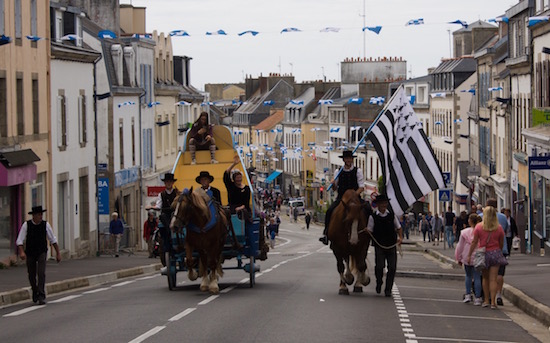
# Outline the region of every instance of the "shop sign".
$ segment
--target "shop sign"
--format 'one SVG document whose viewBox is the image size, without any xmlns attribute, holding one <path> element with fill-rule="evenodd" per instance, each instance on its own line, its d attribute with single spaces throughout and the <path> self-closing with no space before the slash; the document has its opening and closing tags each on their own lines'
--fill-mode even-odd
<svg viewBox="0 0 550 343">
<path fill-rule="evenodd" d="M 532 111 L 533 117 L 532 115 L 533 125 L 532 127 L 534 127 L 541 124 L 546 124 L 550 123 L 550 108 L 533 108 Z"/>
<path fill-rule="evenodd" d="M 550 169 L 550 156 L 533 156 L 528 158 L 529 168 L 531 170 L 545 170 Z"/>
</svg>

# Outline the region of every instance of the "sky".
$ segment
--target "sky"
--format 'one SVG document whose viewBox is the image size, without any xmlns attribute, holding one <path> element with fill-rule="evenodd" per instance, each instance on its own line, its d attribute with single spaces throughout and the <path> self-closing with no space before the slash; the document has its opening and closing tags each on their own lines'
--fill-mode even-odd
<svg viewBox="0 0 550 343">
<path fill-rule="evenodd" d="M 203 91 L 205 83 L 234 83 L 243 82 L 246 76 L 266 76 L 271 73 L 292 74 L 297 82 L 318 80 L 322 79 L 340 81 L 340 62 L 347 58 L 380 57 L 401 57 L 407 61 L 407 78 L 426 75 L 428 68 L 437 66 L 443 58 L 450 58 L 449 33 L 461 29 L 460 25 L 447 23 L 458 19 L 470 22 L 498 17 L 519 1 L 512 0 L 317 0 L 120 0 L 120 4 L 131 4 L 146 8 L 146 29 L 150 34 L 154 30 L 167 34 L 173 30 L 186 30 L 190 36 L 172 38 L 173 54 L 191 57 L 191 84 Z M 425 25 L 404 26 L 409 20 L 423 18 Z M 361 30 L 365 27 L 383 26 L 380 34 Z M 224 30 L 228 35 L 206 36 L 206 31 Z M 280 33 L 286 27 L 297 27 L 301 32 Z M 258 35 L 236 35 L 247 30 L 259 31 Z M 326 27 L 340 28 L 339 32 L 319 32 Z"/>
</svg>

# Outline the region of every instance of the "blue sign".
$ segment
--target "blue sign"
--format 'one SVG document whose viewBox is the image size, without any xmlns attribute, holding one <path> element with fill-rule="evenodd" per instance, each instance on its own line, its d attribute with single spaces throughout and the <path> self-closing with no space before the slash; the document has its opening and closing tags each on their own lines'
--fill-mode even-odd
<svg viewBox="0 0 550 343">
<path fill-rule="evenodd" d="M 528 158 L 529 165 L 529 169 L 532 170 L 545 170 L 550 169 L 550 156 L 534 156 Z"/>
<path fill-rule="evenodd" d="M 443 173 L 443 177 L 445 184 L 445 185 L 449 185 L 451 182 L 451 172 L 443 172 L 442 175 Z"/>
<path fill-rule="evenodd" d="M 447 202 L 451 201 L 451 189 L 440 189 L 439 192 L 439 201 L 442 202 Z"/>
<path fill-rule="evenodd" d="M 98 214 L 102 215 L 106 214 L 108 215 L 110 214 L 109 207 L 109 179 L 107 178 L 98 178 Z"/>
</svg>

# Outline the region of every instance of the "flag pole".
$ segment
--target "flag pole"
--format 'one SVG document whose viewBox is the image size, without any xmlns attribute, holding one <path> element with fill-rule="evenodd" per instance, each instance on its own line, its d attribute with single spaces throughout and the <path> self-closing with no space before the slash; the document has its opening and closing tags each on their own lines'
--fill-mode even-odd
<svg viewBox="0 0 550 343">
<path fill-rule="evenodd" d="M 374 126 L 377 122 L 386 109 L 387 108 L 387 104 L 391 103 L 391 102 L 397 93 L 398 93 L 399 89 L 403 87 L 403 85 L 399 85 L 401 86 L 396 90 L 392 96 L 380 112 L 364 134 L 360 141 L 359 141 L 355 147 L 352 152 L 352 155 L 356 152 L 359 147 L 365 140 L 367 136 L 371 131 Z M 333 180 L 333 181 L 337 180 L 343 170 L 344 166 L 342 166 L 338 171 Z M 327 191 L 330 191 L 332 187 L 332 181 L 331 183 L 327 189 Z"/>
</svg>

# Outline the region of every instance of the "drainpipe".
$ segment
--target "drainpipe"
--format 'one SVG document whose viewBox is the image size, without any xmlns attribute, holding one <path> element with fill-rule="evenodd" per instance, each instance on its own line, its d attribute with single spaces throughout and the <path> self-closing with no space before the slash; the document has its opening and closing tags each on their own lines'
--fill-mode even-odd
<svg viewBox="0 0 550 343">
<path fill-rule="evenodd" d="M 98 134 L 97 123 L 98 119 L 97 114 L 97 74 L 96 76 L 97 68 L 97 64 L 102 57 L 102 54 L 93 61 L 93 96 L 94 100 L 93 104 L 94 110 L 94 135 L 95 157 L 95 186 L 96 190 L 95 194 L 96 200 L 96 219 L 97 241 L 97 247 L 96 256 L 99 256 L 100 252 L 100 238 L 99 217 L 99 213 L 97 205 L 99 203 L 98 184 Z"/>
<path fill-rule="evenodd" d="M 139 193 L 140 195 L 139 200 L 140 216 L 140 221 L 138 224 L 138 229 L 137 227 L 135 232 L 139 233 L 136 238 L 136 242 L 140 242 L 141 233 L 139 230 L 140 226 L 139 225 L 143 220 L 142 216 L 143 212 L 143 157 L 142 134 L 142 109 L 141 100 L 146 96 L 146 91 L 141 87 L 141 93 L 139 96 L 139 126 L 138 124 L 139 130 L 139 137 L 140 157 L 139 180 Z M 135 244 L 139 246 L 139 243 Z"/>
</svg>

